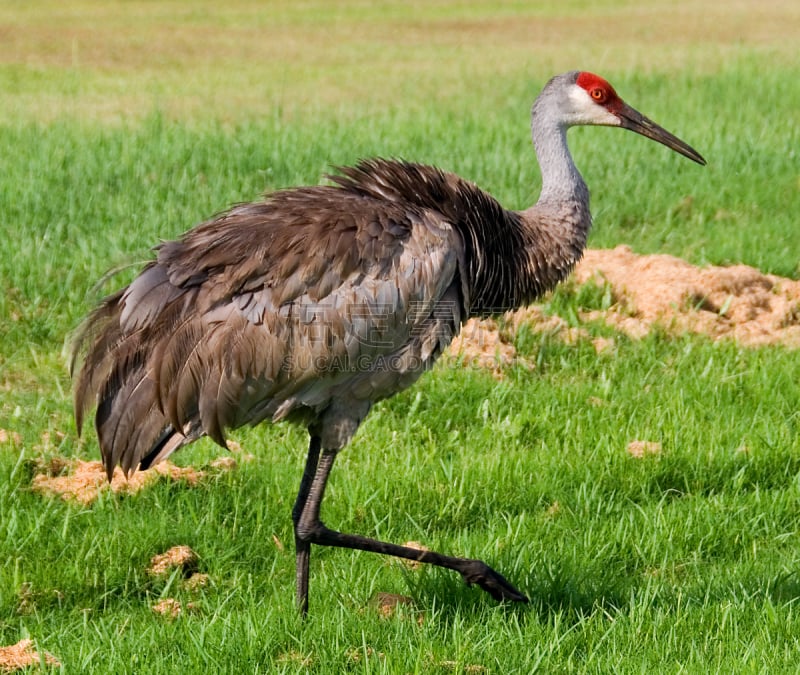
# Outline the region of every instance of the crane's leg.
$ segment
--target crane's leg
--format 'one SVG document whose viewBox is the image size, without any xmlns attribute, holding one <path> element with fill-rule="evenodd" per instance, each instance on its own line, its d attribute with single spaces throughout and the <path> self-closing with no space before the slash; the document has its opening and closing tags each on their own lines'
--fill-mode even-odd
<svg viewBox="0 0 800 675">
<path fill-rule="evenodd" d="M 311 542 L 298 537 L 298 525 L 307 501 L 313 480 L 316 473 L 319 460 L 321 441 L 319 437 L 311 434 L 306 463 L 292 514 L 295 532 L 296 568 L 296 595 L 298 609 L 304 617 L 308 612 L 308 584 L 310 553 Z"/>
<path fill-rule="evenodd" d="M 455 570 L 460 573 L 469 585 L 476 584 L 498 600 L 528 601 L 527 597 L 520 592 L 501 575 L 483 562 L 478 560 L 447 556 L 431 551 L 422 551 L 357 535 L 347 534 L 329 529 L 320 521 L 320 508 L 328 478 L 337 454 L 337 450 L 323 450 L 307 493 L 303 496 L 303 490 L 312 461 L 312 452 L 310 447 L 309 457 L 298 497 L 298 504 L 305 497 L 299 517 L 295 522 L 295 537 L 297 542 L 305 546 L 313 544 L 362 550 L 404 558 Z M 301 573 L 298 568 L 298 603 L 303 614 L 308 610 L 308 570 L 306 553 L 305 570 L 302 575 L 304 586 L 300 587 Z M 314 460 L 320 451 L 317 445 Z"/>
</svg>

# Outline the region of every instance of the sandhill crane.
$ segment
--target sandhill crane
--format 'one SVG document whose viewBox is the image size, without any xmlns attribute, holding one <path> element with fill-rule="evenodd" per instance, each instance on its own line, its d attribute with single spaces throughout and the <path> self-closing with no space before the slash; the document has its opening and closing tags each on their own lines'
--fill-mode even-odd
<svg viewBox="0 0 800 675">
<path fill-rule="evenodd" d="M 430 166 L 380 159 L 365 160 L 330 177 L 332 185 L 281 190 L 253 203 L 238 205 L 156 248 L 156 256 L 130 285 L 104 299 L 77 331 L 71 369 L 83 358 L 73 394 L 79 433 L 86 413 L 95 403 L 98 440 L 109 479 L 118 464 L 126 474 L 148 468 L 205 434 L 224 447 L 226 429 L 284 420 L 305 424 L 311 439 L 292 515 L 295 531 L 297 600 L 301 613 L 307 613 L 310 545 L 336 546 L 386 554 L 452 569 L 499 600 L 527 601 L 524 595 L 483 561 L 441 555 L 328 529 L 319 516 L 328 477 L 338 452 L 349 442 L 373 404 L 410 386 L 441 354 L 466 320 L 526 305 L 564 279 L 582 255 L 590 225 L 589 192 L 568 151 L 565 130 L 574 125 L 618 126 L 642 134 L 703 165 L 705 161 L 698 152 L 624 103 L 607 81 L 591 73 L 574 71 L 551 78 L 532 106 L 532 139 L 543 177 L 540 199 L 527 210 L 509 211 L 470 182 Z"/>
</svg>

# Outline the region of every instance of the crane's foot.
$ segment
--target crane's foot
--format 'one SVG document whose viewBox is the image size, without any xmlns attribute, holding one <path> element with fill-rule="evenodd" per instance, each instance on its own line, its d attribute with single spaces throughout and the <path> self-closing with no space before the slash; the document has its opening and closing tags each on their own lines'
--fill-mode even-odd
<svg viewBox="0 0 800 675">
<path fill-rule="evenodd" d="M 427 550 L 421 550 L 365 537 L 360 535 L 342 533 L 326 527 L 320 519 L 320 506 L 328 476 L 336 455 L 337 450 L 323 450 L 320 458 L 320 443 L 318 437 L 312 436 L 306 465 L 297 499 L 293 511 L 295 530 L 297 569 L 297 602 L 301 615 L 305 616 L 308 610 L 308 579 L 311 544 L 360 550 L 412 560 L 458 571 L 469 585 L 477 585 L 498 601 L 528 602 L 528 598 L 513 586 L 500 574 L 480 560 L 453 557 Z"/>
<path fill-rule="evenodd" d="M 499 601 L 529 602 L 528 598 L 518 590 L 499 573 L 480 560 L 463 560 L 461 565 L 456 568 L 462 575 L 468 585 L 476 585 L 488 593 L 495 599 Z"/>
</svg>

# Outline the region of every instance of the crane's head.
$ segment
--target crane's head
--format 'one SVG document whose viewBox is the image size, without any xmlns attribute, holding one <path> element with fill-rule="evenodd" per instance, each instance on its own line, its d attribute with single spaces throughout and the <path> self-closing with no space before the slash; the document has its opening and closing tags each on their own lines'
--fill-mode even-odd
<svg viewBox="0 0 800 675">
<path fill-rule="evenodd" d="M 705 160 L 696 150 L 625 103 L 617 94 L 611 84 L 601 77 L 592 73 L 583 71 L 566 74 L 565 100 L 562 99 L 562 111 L 566 125 L 591 125 L 616 126 L 633 131 L 662 144 L 702 165 L 706 164 Z"/>
</svg>

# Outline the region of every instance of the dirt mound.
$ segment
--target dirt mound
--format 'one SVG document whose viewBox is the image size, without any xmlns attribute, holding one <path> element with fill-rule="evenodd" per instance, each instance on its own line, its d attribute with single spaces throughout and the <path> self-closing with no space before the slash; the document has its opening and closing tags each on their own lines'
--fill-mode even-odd
<svg viewBox="0 0 800 675">
<path fill-rule="evenodd" d="M 715 339 L 729 337 L 746 346 L 781 344 L 795 348 L 800 346 L 800 282 L 762 273 L 754 268 L 743 265 L 698 268 L 678 258 L 666 255 L 637 255 L 624 245 L 611 250 L 588 250 L 573 276 L 578 285 L 593 281 L 597 285 L 610 284 L 615 304 L 608 310 L 588 312 L 582 317 L 590 320 L 598 318 L 633 337 L 641 337 L 657 325 L 674 334 L 690 332 L 708 335 Z"/>
<path fill-rule="evenodd" d="M 24 639 L 13 645 L 4 647 L 0 647 L 0 672 L 5 673 L 9 673 L 25 669 L 35 665 L 38 666 L 47 665 L 53 667 L 60 667 L 61 663 L 53 656 L 46 652 L 41 655 L 33 649 L 33 641 L 30 639 Z"/>
<path fill-rule="evenodd" d="M 449 346 L 449 356 L 464 365 L 488 369 L 499 375 L 503 367 L 511 364 L 516 359 L 516 351 L 512 343 L 513 336 L 509 333 L 501 331 L 497 322 L 493 319 L 471 319 L 463 325 L 460 334 L 456 336 Z"/>
<path fill-rule="evenodd" d="M 103 489 L 130 494 L 137 492 L 159 477 L 165 475 L 175 480 L 182 479 L 192 484 L 196 483 L 206 474 L 190 467 L 182 468 L 167 461 L 158 464 L 150 470 L 133 474 L 130 478 L 126 478 L 119 466 L 115 470 L 111 484 L 108 483 L 103 465 L 98 461 L 87 461 L 56 458 L 43 468 L 43 472 L 34 476 L 32 484 L 35 491 L 45 494 L 56 495 L 66 500 L 74 500 L 82 504 L 87 505 L 95 501 Z"/>
<path fill-rule="evenodd" d="M 175 568 L 179 568 L 183 571 L 185 576 L 189 576 L 197 567 L 198 557 L 196 553 L 188 546 L 184 545 L 178 545 L 172 547 L 163 553 L 153 556 L 147 569 L 147 573 L 152 576 L 163 576 L 169 573 Z"/>
<path fill-rule="evenodd" d="M 182 603 L 178 600 L 174 598 L 165 598 L 152 605 L 151 609 L 154 613 L 171 620 L 175 620 L 180 614 L 186 610 L 190 611 L 194 611 L 199 608 L 197 603 L 192 602 Z"/>
<path fill-rule="evenodd" d="M 199 592 L 209 584 L 209 575 L 196 572 L 199 557 L 188 545 L 175 545 L 163 553 L 154 555 L 151 559 L 150 564 L 146 571 L 148 575 L 156 577 L 170 575 L 176 568 L 184 578 L 179 587 L 192 592 Z M 200 608 L 196 602 L 184 602 L 167 596 L 151 606 L 152 612 L 174 621 L 183 611 L 195 611 Z"/>
<path fill-rule="evenodd" d="M 793 348 L 800 348 L 800 282 L 767 274 L 745 265 L 696 267 L 678 258 L 667 255 L 636 255 L 627 245 L 608 250 L 587 250 L 570 280 L 579 287 L 589 283 L 609 289 L 612 301 L 609 309 L 580 311 L 579 318 L 584 321 L 601 321 L 622 333 L 637 339 L 644 337 L 657 327 L 673 335 L 691 333 L 707 335 L 714 339 L 731 338 L 746 346 L 780 344 Z M 551 332 L 570 344 L 590 336 L 586 330 L 569 326 L 566 320 L 559 316 L 545 313 L 543 304 L 537 304 L 508 314 L 499 322 L 493 319 L 468 321 L 450 348 L 450 355 L 466 364 L 490 369 L 497 373 L 517 359 L 513 343 L 514 332 L 525 323 L 537 332 Z M 614 343 L 605 338 L 594 338 L 593 343 L 598 353 L 607 349 Z"/>
</svg>

